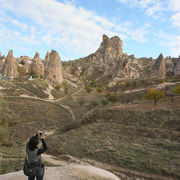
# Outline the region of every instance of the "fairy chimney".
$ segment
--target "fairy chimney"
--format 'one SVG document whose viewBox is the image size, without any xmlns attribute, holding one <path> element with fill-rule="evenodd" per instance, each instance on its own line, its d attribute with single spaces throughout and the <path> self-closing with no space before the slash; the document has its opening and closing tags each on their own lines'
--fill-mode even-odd
<svg viewBox="0 0 180 180">
<path fill-rule="evenodd" d="M 13 55 L 13 50 L 9 50 L 7 57 L 6 57 L 4 66 L 3 73 L 4 75 L 8 75 L 9 77 L 13 77 L 12 78 L 17 76 L 18 74 L 16 61 Z"/>
<path fill-rule="evenodd" d="M 44 74 L 44 65 L 40 58 L 39 53 L 36 52 L 36 53 L 33 59 L 30 69 L 31 73 L 36 76 L 43 76 Z"/>
<path fill-rule="evenodd" d="M 51 82 L 58 84 L 61 84 L 63 80 L 62 71 L 62 65 L 60 57 L 58 53 L 54 50 L 52 50 L 50 54 L 49 60 L 46 71 L 46 76 L 45 74 L 46 79 L 47 79 Z"/>
</svg>

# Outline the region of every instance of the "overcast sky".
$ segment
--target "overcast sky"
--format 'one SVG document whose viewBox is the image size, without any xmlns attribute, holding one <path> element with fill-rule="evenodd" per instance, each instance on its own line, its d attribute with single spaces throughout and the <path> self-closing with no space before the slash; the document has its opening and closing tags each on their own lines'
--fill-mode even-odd
<svg viewBox="0 0 180 180">
<path fill-rule="evenodd" d="M 6 56 L 9 49 L 13 49 L 15 57 L 26 55 L 33 57 L 36 51 L 40 53 L 41 58 L 44 58 L 47 51 L 53 49 L 57 50 L 62 60 L 76 59 L 77 58 L 86 56 L 96 51 L 100 44 L 102 39 L 102 35 L 105 34 L 111 37 L 115 35 L 120 37 L 124 41 L 123 51 L 129 54 L 133 54 L 137 57 L 151 57 L 156 58 L 161 52 L 165 56 L 171 56 L 178 57 L 180 54 L 180 0 L 0 0 L 0 51 Z"/>
</svg>

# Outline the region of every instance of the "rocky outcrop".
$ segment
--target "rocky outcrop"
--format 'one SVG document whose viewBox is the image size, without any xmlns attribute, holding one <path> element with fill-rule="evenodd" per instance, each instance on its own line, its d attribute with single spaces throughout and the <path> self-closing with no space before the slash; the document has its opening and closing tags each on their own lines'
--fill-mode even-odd
<svg viewBox="0 0 180 180">
<path fill-rule="evenodd" d="M 109 36 L 103 35 L 103 39 L 101 44 L 99 48 L 95 53 L 93 58 L 92 59 L 92 60 L 96 60 L 102 62 L 107 62 L 111 61 L 115 59 L 117 59 L 123 55 L 123 51 L 122 50 L 123 44 L 122 40 L 118 37 L 116 36 L 111 38 L 107 37 Z"/>
<path fill-rule="evenodd" d="M 176 75 L 180 75 L 180 55 L 178 58 L 174 58 L 172 59 L 174 66 L 174 74 Z"/>
<path fill-rule="evenodd" d="M 84 58 L 71 62 L 71 68 L 68 68 L 68 71 L 72 74 L 79 76 L 84 76 L 89 79 L 99 80 L 102 78 L 117 77 L 126 78 L 124 77 L 132 78 L 136 78 L 140 77 L 140 69 L 137 63 L 137 61 L 134 61 L 134 56 L 127 56 L 129 55 L 123 53 L 123 44 L 122 40 L 118 37 L 116 36 L 111 38 L 107 37 L 109 36 L 103 35 L 102 42 L 100 46 L 96 52 Z"/>
<path fill-rule="evenodd" d="M 3 73 L 4 75 L 8 75 L 8 76 L 13 78 L 17 76 L 18 74 L 16 61 L 13 55 L 13 50 L 10 50 L 8 53 L 8 54 L 5 61 L 3 69 Z"/>
<path fill-rule="evenodd" d="M 166 76 L 166 66 L 164 58 L 162 54 L 160 54 L 156 60 L 155 63 L 152 68 L 153 76 L 161 78 L 165 78 Z"/>
<path fill-rule="evenodd" d="M 48 64 L 46 70 L 45 78 L 51 82 L 53 83 L 60 84 L 61 84 L 63 80 L 62 69 L 62 65 L 60 57 L 58 53 L 54 50 L 52 50 L 50 54 L 50 56 Z"/>
<path fill-rule="evenodd" d="M 46 69 L 50 58 L 50 54 L 48 50 L 45 57 L 44 64 L 44 65 Z"/>
<path fill-rule="evenodd" d="M 38 76 L 43 76 L 44 74 L 44 65 L 40 58 L 39 53 L 36 52 L 36 53 L 33 59 L 32 63 L 30 67 L 30 70 L 31 74 L 40 77 Z"/>
</svg>

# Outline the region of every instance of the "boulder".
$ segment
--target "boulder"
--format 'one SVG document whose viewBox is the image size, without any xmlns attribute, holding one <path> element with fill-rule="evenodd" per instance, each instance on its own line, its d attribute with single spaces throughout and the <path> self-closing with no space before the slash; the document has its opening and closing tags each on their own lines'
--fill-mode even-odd
<svg viewBox="0 0 180 180">
<path fill-rule="evenodd" d="M 3 70 L 3 74 L 6 75 L 7 75 L 12 78 L 16 77 L 18 74 L 16 61 L 14 57 L 13 56 L 13 50 L 9 50 L 7 57 L 6 57 Z"/>
<path fill-rule="evenodd" d="M 70 165 L 69 165 L 65 166 L 59 167 L 46 167 L 45 174 L 43 179 L 46 180 L 83 180 L 81 179 L 91 180 L 95 179 L 102 180 L 120 180 L 118 177 L 111 173 L 105 170 L 91 166 Z M 0 180 L 26 180 L 27 178 L 23 173 L 22 171 L 17 171 L 19 172 L 7 173 L 9 174 L 0 175 Z"/>
<path fill-rule="evenodd" d="M 62 65 L 60 57 L 58 53 L 54 50 L 52 50 L 50 54 L 49 60 L 46 70 L 45 78 L 51 82 L 57 84 L 61 84 L 63 80 L 62 69 Z"/>
</svg>

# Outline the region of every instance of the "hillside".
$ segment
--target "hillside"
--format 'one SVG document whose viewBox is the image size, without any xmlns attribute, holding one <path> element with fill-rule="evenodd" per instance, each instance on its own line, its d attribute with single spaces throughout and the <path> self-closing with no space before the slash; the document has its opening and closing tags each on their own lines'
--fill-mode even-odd
<svg viewBox="0 0 180 180">
<path fill-rule="evenodd" d="M 82 83 L 75 88 L 72 83 L 67 84 L 68 80 L 61 89 L 51 86 L 47 82 L 40 79 L 32 81 L 0 81 L 0 92 L 3 97 L 2 101 L 7 105 L 7 110 L 10 116 L 7 121 L 1 124 L 6 135 L 2 137 L 0 145 L 0 152 L 2 155 L 2 159 L 0 171 L 1 173 L 11 172 L 22 168 L 23 161 L 25 154 L 24 148 L 28 138 L 40 128 L 48 134 L 47 141 L 49 148 L 47 153 L 54 156 L 61 161 L 62 159 L 69 160 L 68 155 L 72 155 L 80 160 L 111 171 L 122 179 L 140 177 L 143 179 L 177 179 L 180 177 L 179 166 L 180 159 L 179 142 L 180 116 L 179 112 L 180 106 L 180 100 L 178 96 L 174 96 L 174 102 L 171 102 L 171 97 L 166 97 L 166 99 L 159 101 L 155 107 L 152 101 L 143 101 L 143 95 L 147 89 L 153 86 L 171 90 L 179 84 L 177 78 L 173 84 L 172 82 L 156 84 L 160 81 L 154 80 L 149 84 L 139 89 L 131 87 L 122 90 L 112 89 L 103 89 L 99 93 L 96 87 L 91 87 L 92 91 L 88 93 L 86 88 L 82 87 Z M 115 102 L 111 101 L 108 94 L 114 93 L 115 91 L 117 98 Z M 45 159 L 47 164 L 52 165 L 49 161 Z M 108 101 L 108 104 L 103 104 L 104 100 Z M 68 88 L 67 93 L 64 87 Z"/>
<path fill-rule="evenodd" d="M 0 155 L 1 159 L 0 174 L 21 170 L 25 155 L 25 146 L 29 137 L 30 137 L 39 130 L 43 130 L 47 136 L 48 150 L 44 157 L 48 166 L 60 166 L 62 160 L 67 163 L 73 161 L 77 165 L 83 163 L 87 163 L 107 170 L 113 173 L 123 180 L 127 179 L 131 180 L 140 178 L 142 180 L 149 179 L 174 180 L 180 178 L 180 146 L 179 142 L 180 134 L 180 91 L 180 58 L 164 57 L 161 53 L 156 59 L 148 58 L 137 58 L 133 55 L 129 55 L 123 52 L 123 41 L 117 36 L 110 38 L 103 34 L 102 42 L 97 51 L 83 58 L 71 61 L 62 62 L 59 54 L 55 51 L 47 52 L 45 59 L 41 59 L 39 53 L 35 54 L 34 59 L 23 55 L 19 58 L 15 58 L 11 49 L 7 56 L 0 56 Z"/>
</svg>

